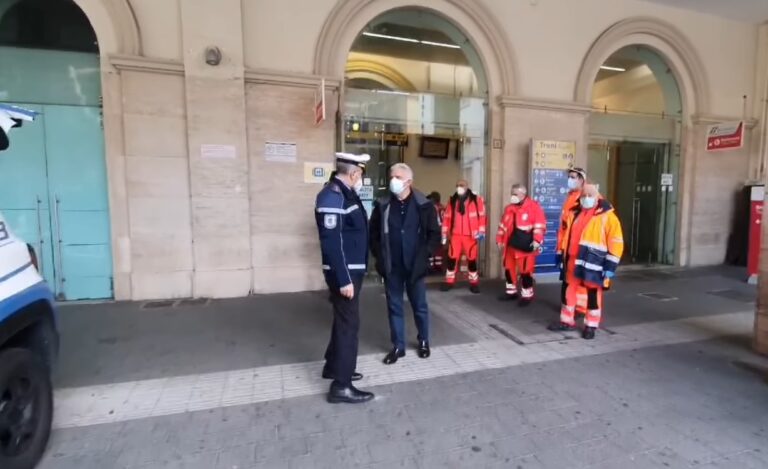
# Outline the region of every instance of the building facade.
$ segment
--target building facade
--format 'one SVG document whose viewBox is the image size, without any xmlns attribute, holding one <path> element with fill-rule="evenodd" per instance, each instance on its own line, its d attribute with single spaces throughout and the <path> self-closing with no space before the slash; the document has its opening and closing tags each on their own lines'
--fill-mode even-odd
<svg viewBox="0 0 768 469">
<path fill-rule="evenodd" d="M 461 102 L 444 104 L 455 116 L 455 124 L 425 124 L 423 110 L 416 126 L 424 136 L 441 126 L 452 129 L 463 154 L 476 153 L 477 164 L 454 163 L 459 168 L 438 180 L 425 160 L 415 178 L 450 191 L 453 175 L 469 174 L 488 201 L 491 226 L 496 225 L 512 183 L 528 181 L 531 138 L 576 142 L 576 164 L 596 171 L 600 155 L 626 140 L 660 144 L 674 165 L 660 171 L 674 175 L 664 214 L 669 224 L 654 235 L 673 249 L 647 256 L 651 261 L 687 266 L 723 263 L 734 211 L 733 197 L 748 181 L 761 180 L 764 174 L 768 27 L 747 19 L 732 19 L 640 0 L 581 0 L 576 8 L 567 0 L 162 0 L 73 0 L 92 28 L 98 50 L 43 52 L 19 36 L 0 45 L 0 100 L 38 106 L 43 111 L 45 148 L 37 150 L 46 176 L 34 176 L 27 163 L 21 165 L 40 186 L 21 193 L 30 204 L 0 200 L 0 210 L 17 210 L 20 222 L 49 256 L 49 276 L 64 299 L 113 297 L 118 300 L 195 297 L 227 297 L 318 289 L 323 285 L 312 207 L 319 185 L 306 177 L 307 168 L 331 162 L 334 151 L 349 144 L 346 125 L 355 120 L 351 109 L 368 99 L 348 84 L 375 82 L 398 95 L 425 92 L 462 98 Z M 409 41 L 463 49 L 462 67 L 409 65 L 406 59 L 372 60 L 370 49 L 356 50 L 362 31 L 370 38 L 400 40 L 404 37 L 371 31 L 394 11 L 405 19 L 388 18 L 388 22 L 417 29 L 422 13 L 450 25 L 443 28 L 447 43 L 403 38 Z M 653 100 L 641 97 L 629 104 L 614 97 L 623 86 L 620 77 L 595 81 L 620 50 L 624 60 L 645 60 L 666 103 L 659 110 L 629 111 Z M 717 154 L 705 151 L 708 125 L 741 119 L 746 125 L 744 148 Z M 326 119 L 316 126 L 314 109 L 320 83 L 325 83 Z M 486 251 L 485 274 L 499 275 L 497 251 Z M 81 148 L 79 160 L 56 154 L 56 148 Z M 2 0 L 1 17 L 26 0 Z M 478 133 L 470 139 L 468 119 L 480 122 Z M 8 62 L 30 73 L 10 76 Z M 414 106 L 440 101 L 413 97 Z M 75 121 L 87 123 L 75 129 L 62 124 Z"/>
</svg>

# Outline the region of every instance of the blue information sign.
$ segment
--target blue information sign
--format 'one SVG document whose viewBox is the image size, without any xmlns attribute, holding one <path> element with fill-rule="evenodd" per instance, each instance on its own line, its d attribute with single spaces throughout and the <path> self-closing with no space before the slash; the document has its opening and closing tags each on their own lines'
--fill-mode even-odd
<svg viewBox="0 0 768 469">
<path fill-rule="evenodd" d="M 562 208 L 568 195 L 567 182 L 569 168 L 573 167 L 575 143 L 571 142 L 545 141 L 539 141 L 533 140 L 531 146 L 531 178 L 530 183 L 532 196 L 541 206 L 545 214 L 547 222 L 547 229 L 541 252 L 536 261 L 536 273 L 546 274 L 559 272 L 559 268 L 555 261 L 557 238 Z"/>
</svg>

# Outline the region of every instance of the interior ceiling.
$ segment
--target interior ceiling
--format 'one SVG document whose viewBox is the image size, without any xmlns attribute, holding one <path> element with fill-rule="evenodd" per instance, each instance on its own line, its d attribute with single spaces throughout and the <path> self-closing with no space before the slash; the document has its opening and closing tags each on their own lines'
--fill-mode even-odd
<svg viewBox="0 0 768 469">
<path fill-rule="evenodd" d="M 768 0 L 642 0 L 665 5 L 691 10 L 744 22 L 756 24 L 768 21 Z"/>
<path fill-rule="evenodd" d="M 622 68 L 628 71 L 634 68 L 645 65 L 643 62 L 637 60 L 625 58 L 615 55 L 606 61 L 604 65 L 617 68 Z M 600 81 L 626 72 L 600 69 L 595 80 Z"/>
<path fill-rule="evenodd" d="M 351 51 L 356 52 L 373 54 L 417 61 L 431 62 L 458 65 L 469 66 L 468 60 L 461 49 L 436 46 L 413 42 L 407 42 L 384 38 L 366 36 L 361 33 L 352 45 Z M 444 44 L 456 45 L 449 37 L 441 31 L 414 27 L 387 22 L 366 28 L 365 32 Z"/>
</svg>

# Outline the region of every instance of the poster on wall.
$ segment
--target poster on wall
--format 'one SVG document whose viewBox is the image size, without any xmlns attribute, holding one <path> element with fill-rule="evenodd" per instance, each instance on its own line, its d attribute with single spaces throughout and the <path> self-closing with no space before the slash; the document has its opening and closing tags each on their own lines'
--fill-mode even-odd
<svg viewBox="0 0 768 469">
<path fill-rule="evenodd" d="M 539 140 L 533 139 L 530 146 L 530 176 L 529 191 L 534 200 L 540 203 L 547 219 L 547 229 L 541 253 L 537 258 L 536 265 L 536 274 L 543 274 L 559 273 L 559 268 L 555 261 L 558 228 L 562 207 L 567 197 L 567 188 L 568 170 L 574 167 L 576 143 L 569 141 Z"/>
</svg>

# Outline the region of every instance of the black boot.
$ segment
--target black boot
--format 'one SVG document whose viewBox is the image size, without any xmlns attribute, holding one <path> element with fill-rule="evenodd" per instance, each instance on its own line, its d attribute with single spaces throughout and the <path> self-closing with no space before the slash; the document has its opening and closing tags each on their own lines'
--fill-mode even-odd
<svg viewBox="0 0 768 469">
<path fill-rule="evenodd" d="M 528 306 L 532 303 L 533 299 L 534 298 L 531 297 L 527 298 L 521 298 L 519 302 L 519 306 L 523 307 L 527 307 Z"/>
<path fill-rule="evenodd" d="M 596 332 L 596 328 L 594 327 L 585 327 L 582 334 L 582 338 L 586 340 L 592 340 L 595 338 Z"/>
<path fill-rule="evenodd" d="M 440 291 L 445 292 L 452 290 L 453 286 L 452 284 L 444 283 L 440 285 Z"/>
<path fill-rule="evenodd" d="M 405 351 L 397 348 L 393 348 L 385 357 L 383 361 L 384 364 L 389 365 L 396 363 L 398 359 L 405 356 Z"/>
<path fill-rule="evenodd" d="M 419 344 L 417 351 L 419 357 L 423 359 L 429 358 L 431 354 L 430 347 L 428 341 L 420 341 Z"/>
<path fill-rule="evenodd" d="M 473 284 L 471 285 L 470 286 L 470 292 L 474 294 L 479 294 L 480 292 L 479 285 Z"/>
<path fill-rule="evenodd" d="M 569 325 L 563 322 L 558 321 L 551 324 L 547 327 L 548 330 L 553 331 L 562 332 L 567 331 L 571 331 L 575 330 L 575 326 Z"/>
<path fill-rule="evenodd" d="M 363 403 L 371 400 L 375 397 L 373 393 L 358 390 L 350 384 L 345 386 L 336 382 L 332 383 L 326 400 L 330 403 L 345 403 L 354 404 Z"/>
</svg>

